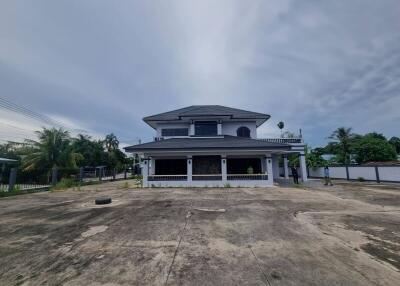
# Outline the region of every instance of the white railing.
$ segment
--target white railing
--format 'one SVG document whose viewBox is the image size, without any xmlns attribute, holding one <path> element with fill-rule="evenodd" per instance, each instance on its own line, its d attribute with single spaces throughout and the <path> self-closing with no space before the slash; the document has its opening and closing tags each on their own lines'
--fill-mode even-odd
<svg viewBox="0 0 400 286">
<path fill-rule="evenodd" d="M 258 140 L 266 142 L 275 143 L 281 143 L 292 144 L 296 144 L 303 143 L 303 139 L 301 138 L 260 138 L 256 140 Z"/>
<path fill-rule="evenodd" d="M 222 174 L 204 174 L 200 175 L 196 174 L 197 175 L 192 175 L 192 180 L 195 181 L 209 181 L 207 180 L 214 181 L 221 181 L 222 179 Z"/>
<path fill-rule="evenodd" d="M 187 179 L 187 175 L 149 175 L 147 179 L 149 181 L 186 181 Z"/>
<path fill-rule="evenodd" d="M 227 180 L 268 180 L 268 175 L 266 174 L 228 174 L 227 176 Z"/>
<path fill-rule="evenodd" d="M 227 174 L 227 180 L 233 181 L 236 180 L 268 180 L 268 175 L 266 174 Z M 147 180 L 150 181 L 187 181 L 188 177 L 187 175 L 149 175 Z M 222 181 L 222 174 L 203 174 L 199 175 L 194 174 L 196 175 L 192 175 L 192 180 L 195 181 Z"/>
</svg>

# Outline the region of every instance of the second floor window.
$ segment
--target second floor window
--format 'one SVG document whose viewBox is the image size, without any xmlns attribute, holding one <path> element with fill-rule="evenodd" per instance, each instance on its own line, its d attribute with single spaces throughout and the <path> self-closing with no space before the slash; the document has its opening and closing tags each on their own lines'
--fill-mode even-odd
<svg viewBox="0 0 400 286">
<path fill-rule="evenodd" d="M 248 127 L 242 126 L 237 129 L 237 136 L 239 137 L 243 137 L 250 138 L 250 129 Z"/>
<path fill-rule="evenodd" d="M 181 136 L 188 136 L 188 129 L 186 128 L 168 128 L 166 129 L 162 129 L 161 131 L 161 135 L 166 137 Z"/>
<path fill-rule="evenodd" d="M 199 122 L 195 122 L 195 135 L 198 136 L 214 136 L 218 135 L 217 121 L 201 121 Z"/>
</svg>

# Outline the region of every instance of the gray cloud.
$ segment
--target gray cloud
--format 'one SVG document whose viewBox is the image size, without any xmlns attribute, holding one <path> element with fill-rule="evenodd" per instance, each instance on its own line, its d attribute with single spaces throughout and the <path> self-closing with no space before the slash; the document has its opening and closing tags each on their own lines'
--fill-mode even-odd
<svg viewBox="0 0 400 286">
<path fill-rule="evenodd" d="M 313 145 L 322 144 L 331 131 L 338 126 L 353 126 L 356 132 L 379 131 L 389 136 L 400 135 L 398 127 L 399 115 L 397 108 L 400 103 L 400 38 L 399 1 L 375 1 L 172 1 L 9 1 L 0 3 L 0 96 L 39 112 L 67 120 L 72 124 L 98 134 L 113 132 L 128 142 L 137 137 L 149 140 L 154 133 L 140 121 L 144 116 L 193 104 L 219 104 L 269 113 L 273 117 L 259 132 L 266 137 L 278 134 L 275 122 L 283 120 L 292 132 L 302 128 L 307 140 Z"/>
</svg>

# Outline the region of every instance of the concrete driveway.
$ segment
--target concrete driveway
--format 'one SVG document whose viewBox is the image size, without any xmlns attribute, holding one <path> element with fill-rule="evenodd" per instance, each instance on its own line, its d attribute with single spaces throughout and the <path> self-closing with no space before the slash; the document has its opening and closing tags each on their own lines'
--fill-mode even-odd
<svg viewBox="0 0 400 286">
<path fill-rule="evenodd" d="M 352 184 L 344 183 L 331 187 L 316 186 L 304 188 L 260 188 L 246 189 L 228 188 L 206 189 L 124 189 L 124 182 L 88 186 L 79 190 L 36 194 L 0 199 L 0 285 L 286 285 L 400 285 L 400 188 L 395 186 L 381 186 L 370 184 Z M 113 198 L 113 205 L 96 208 L 93 204 L 94 197 L 107 194 Z"/>
</svg>

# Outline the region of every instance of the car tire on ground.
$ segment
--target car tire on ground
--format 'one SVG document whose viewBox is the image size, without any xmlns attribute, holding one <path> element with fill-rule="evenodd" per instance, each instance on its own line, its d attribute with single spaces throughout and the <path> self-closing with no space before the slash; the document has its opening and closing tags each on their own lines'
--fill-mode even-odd
<svg viewBox="0 0 400 286">
<path fill-rule="evenodd" d="M 95 204 L 97 205 L 110 204 L 112 201 L 113 200 L 109 197 L 100 197 L 95 199 Z"/>
</svg>

